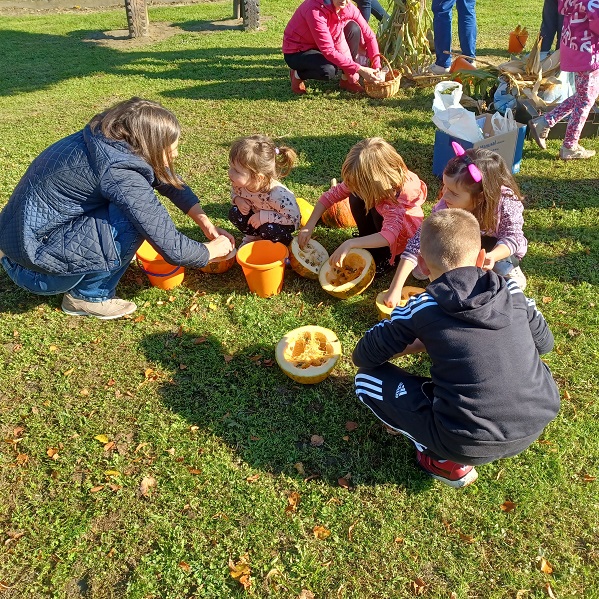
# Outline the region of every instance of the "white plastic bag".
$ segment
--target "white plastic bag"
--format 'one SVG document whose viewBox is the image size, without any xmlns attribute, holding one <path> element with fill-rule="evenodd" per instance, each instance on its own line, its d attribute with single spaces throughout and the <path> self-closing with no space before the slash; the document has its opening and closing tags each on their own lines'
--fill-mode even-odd
<svg viewBox="0 0 599 599">
<path fill-rule="evenodd" d="M 434 124 L 441 130 L 451 136 L 473 143 L 483 139 L 483 134 L 477 124 L 475 114 L 467 110 L 460 105 L 460 100 L 462 96 L 462 84 L 452 81 L 445 81 L 438 83 L 435 87 L 434 93 L 433 110 L 434 114 L 432 119 Z"/>
<path fill-rule="evenodd" d="M 517 125 L 511 109 L 509 108 L 505 110 L 505 116 L 498 112 L 494 113 L 491 118 L 491 122 L 493 129 L 495 135 L 503 134 L 513 130 L 517 129 Z"/>
<path fill-rule="evenodd" d="M 451 107 L 460 107 L 460 101 L 463 92 L 461 83 L 453 81 L 442 81 L 435 86 L 434 91 L 433 111 L 445 110 Z"/>
</svg>

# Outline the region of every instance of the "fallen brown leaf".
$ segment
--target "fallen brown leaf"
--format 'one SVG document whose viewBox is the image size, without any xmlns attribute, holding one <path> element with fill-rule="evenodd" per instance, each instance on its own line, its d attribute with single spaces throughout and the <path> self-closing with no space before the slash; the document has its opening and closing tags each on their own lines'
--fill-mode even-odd
<svg viewBox="0 0 599 599">
<path fill-rule="evenodd" d="M 56 448 L 50 447 L 46 452 L 48 456 L 49 457 L 53 460 L 55 460 L 59 459 L 58 449 Z"/>
<path fill-rule="evenodd" d="M 358 427 L 358 423 L 351 421 L 347 421 L 345 425 L 345 427 L 346 431 L 351 432 L 357 429 Z"/>
<path fill-rule="evenodd" d="M 571 400 L 571 396 L 570 394 L 566 389 L 564 392 L 564 399 L 567 400 Z"/>
<path fill-rule="evenodd" d="M 235 563 L 229 558 L 229 566 L 230 576 L 239 582 L 247 591 L 251 585 L 251 580 L 250 578 L 251 570 L 249 562 L 249 556 L 247 553 L 240 557 L 239 561 Z"/>
<path fill-rule="evenodd" d="M 232 361 L 233 357 L 232 355 L 224 355 L 224 360 L 226 363 L 230 363 Z"/>
<path fill-rule="evenodd" d="M 250 476 L 246 478 L 246 481 L 250 483 L 256 482 L 260 478 L 260 474 L 258 473 L 255 474 Z"/>
<path fill-rule="evenodd" d="M 313 533 L 316 538 L 320 540 L 323 540 L 330 536 L 331 532 L 331 531 L 326 528 L 326 527 L 318 525 L 317 525 L 313 527 Z"/>
<path fill-rule="evenodd" d="M 424 594 L 426 590 L 426 584 L 420 577 L 410 582 L 410 587 L 413 594 L 419 596 Z"/>
<path fill-rule="evenodd" d="M 305 470 L 302 462 L 298 462 L 294 464 L 294 467 L 299 474 L 303 476 L 305 475 Z"/>
<path fill-rule="evenodd" d="M 300 500 L 300 496 L 298 492 L 294 491 L 289 494 L 288 499 L 288 505 L 285 510 L 286 513 L 294 512 L 297 508 L 297 506 Z"/>
<path fill-rule="evenodd" d="M 29 460 L 29 456 L 27 454 L 19 453 L 16 458 L 16 460 L 17 464 L 22 465 L 26 464 Z"/>
<path fill-rule="evenodd" d="M 507 500 L 502 504 L 500 505 L 500 509 L 505 512 L 510 512 L 516 508 L 516 504 L 508 500 Z"/>
<path fill-rule="evenodd" d="M 94 436 L 94 439 L 98 441 L 103 444 L 105 444 L 109 443 L 109 439 L 107 435 L 103 434 L 99 434 L 99 435 Z"/>
<path fill-rule="evenodd" d="M 201 344 L 206 342 L 208 338 L 204 336 L 199 337 L 195 338 L 194 338 L 192 342 L 195 345 Z"/>
<path fill-rule="evenodd" d="M 549 296 L 546 296 L 542 297 L 542 303 L 545 304 L 551 303 L 553 300 L 553 298 Z"/>
<path fill-rule="evenodd" d="M 343 488 L 348 489 L 350 488 L 349 481 L 344 477 L 340 477 L 339 479 L 338 477 L 338 482 L 339 486 Z"/>
<path fill-rule="evenodd" d="M 189 467 L 188 470 L 191 474 L 196 475 L 198 475 L 202 473 L 202 470 L 197 468 Z"/>
<path fill-rule="evenodd" d="M 584 474 L 583 477 L 583 481 L 586 482 L 594 482 L 596 479 L 596 477 L 588 474 Z M 18 461 L 18 456 L 17 459 Z"/>
<path fill-rule="evenodd" d="M 305 589 L 302 589 L 302 590 L 298 596 L 298 599 L 315 599 L 315 597 L 314 593 L 309 590 Z"/>
<path fill-rule="evenodd" d="M 394 540 L 395 543 L 398 544 L 402 544 L 404 543 L 404 539 L 400 537 L 396 537 Z"/>
<path fill-rule="evenodd" d="M 142 496 L 147 496 L 149 492 L 150 488 L 156 487 L 157 481 L 152 477 L 143 477 L 143 478 L 140 484 L 140 492 Z"/>
<path fill-rule="evenodd" d="M 350 542 L 352 541 L 353 531 L 357 523 L 357 521 L 350 525 L 350 526 L 348 530 L 348 539 Z"/>
<path fill-rule="evenodd" d="M 475 538 L 473 536 L 469 535 L 460 532 L 458 533 L 461 540 L 466 543 L 470 544 L 475 542 Z"/>
<path fill-rule="evenodd" d="M 550 598 L 551 599 L 557 599 L 556 595 L 554 593 L 550 584 L 551 583 L 546 583 L 544 588 Z"/>
<path fill-rule="evenodd" d="M 547 560 L 543 557 L 541 557 L 539 561 L 539 567 L 542 572 L 546 574 L 550 574 L 553 572 L 553 568 L 549 561 Z"/>
<path fill-rule="evenodd" d="M 189 572 L 191 569 L 190 565 L 186 562 L 184 561 L 180 561 L 179 564 L 178 564 L 181 569 L 186 572 Z"/>
<path fill-rule="evenodd" d="M 104 485 L 99 485 L 95 486 L 90 489 L 90 493 L 96 493 L 100 491 L 104 488 Z"/>
<path fill-rule="evenodd" d="M 324 443 L 324 439 L 322 436 L 316 435 L 312 435 L 310 440 L 310 444 L 314 447 L 319 447 L 323 445 Z"/>
<path fill-rule="evenodd" d="M 116 549 L 114 547 L 110 549 L 110 550 L 106 555 L 106 557 L 111 558 L 115 555 L 116 551 Z"/>
</svg>

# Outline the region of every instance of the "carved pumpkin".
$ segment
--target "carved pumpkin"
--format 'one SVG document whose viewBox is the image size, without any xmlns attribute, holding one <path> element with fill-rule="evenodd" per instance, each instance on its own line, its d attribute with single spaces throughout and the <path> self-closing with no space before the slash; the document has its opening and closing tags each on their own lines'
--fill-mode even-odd
<svg viewBox="0 0 599 599">
<path fill-rule="evenodd" d="M 354 248 L 348 252 L 341 268 L 333 267 L 327 259 L 322 265 L 319 274 L 319 281 L 323 289 L 332 296 L 342 299 L 346 299 L 362 293 L 372 282 L 375 276 L 376 264 L 370 253 L 366 250 L 359 248 Z"/>
<path fill-rule="evenodd" d="M 202 271 L 201 272 L 213 274 L 221 274 L 229 270 L 234 264 L 237 250 L 234 248 L 228 255 L 223 257 L 212 260 L 206 265 L 198 270 Z"/>
<path fill-rule="evenodd" d="M 288 332 L 277 344 L 275 353 L 276 361 L 285 374 L 297 382 L 303 384 L 312 384 L 320 382 L 326 378 L 336 365 L 342 353 L 341 346 L 336 334 L 331 330 L 317 326 L 304 326 Z"/>
<path fill-rule="evenodd" d="M 300 248 L 298 243 L 297 238 L 293 238 L 290 248 L 290 264 L 294 271 L 303 277 L 311 279 L 318 279 L 318 274 L 320 270 L 322 263 L 328 260 L 329 254 L 321 244 L 311 238 L 304 249 Z"/>
<path fill-rule="evenodd" d="M 345 199 L 334 204 L 324 212 L 321 218 L 323 224 L 329 227 L 339 229 L 355 227 L 356 223 L 350 209 L 349 198 L 345 198 Z"/>
<path fill-rule="evenodd" d="M 405 306 L 411 297 L 422 293 L 426 290 L 419 287 L 403 286 L 401 294 L 401 299 L 398 305 L 401 307 Z M 376 306 L 380 319 L 390 318 L 391 313 L 394 308 L 390 308 L 385 305 L 382 300 L 382 296 L 388 289 L 379 293 L 376 298 Z"/>
</svg>

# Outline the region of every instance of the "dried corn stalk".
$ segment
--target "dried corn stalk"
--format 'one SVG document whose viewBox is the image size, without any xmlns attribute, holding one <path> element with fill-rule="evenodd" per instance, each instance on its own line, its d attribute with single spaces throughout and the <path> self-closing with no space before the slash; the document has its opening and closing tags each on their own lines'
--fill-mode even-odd
<svg viewBox="0 0 599 599">
<path fill-rule="evenodd" d="M 432 55 L 432 14 L 427 5 L 427 0 L 394 0 L 393 10 L 388 18 L 379 27 L 377 35 L 380 51 L 394 67 L 400 70 L 404 76 L 411 77 L 423 73 L 430 64 Z"/>
</svg>

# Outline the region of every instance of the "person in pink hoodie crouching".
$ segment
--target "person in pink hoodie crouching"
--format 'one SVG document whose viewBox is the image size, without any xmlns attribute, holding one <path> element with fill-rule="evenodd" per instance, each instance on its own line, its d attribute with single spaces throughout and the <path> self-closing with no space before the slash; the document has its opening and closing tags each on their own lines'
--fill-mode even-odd
<svg viewBox="0 0 599 599">
<path fill-rule="evenodd" d="M 370 83 L 381 80 L 379 73 L 380 65 L 379 50 L 376 36 L 362 16 L 358 8 L 347 0 L 305 0 L 297 9 L 285 29 L 283 39 L 283 52 L 285 60 L 291 70 L 290 74 L 292 91 L 297 94 L 306 94 L 304 79 L 330 80 L 342 71 L 340 88 L 356 94 L 364 91 L 359 82 L 359 76 Z M 370 60 L 371 67 L 361 64 Z M 359 56 L 361 48 L 367 54 Z"/>
<path fill-rule="evenodd" d="M 563 118 L 570 115 L 559 157 L 563 160 L 582 159 L 592 158 L 596 152 L 582 147 L 578 142 L 589 113 L 599 95 L 599 2 L 595 0 L 559 0 L 559 9 L 564 18 L 560 44 L 560 66 L 563 71 L 575 73 L 575 93 L 551 111 L 530 121 L 529 126 L 532 139 L 542 148 L 546 150 L 546 142 L 550 129 Z"/>
</svg>

